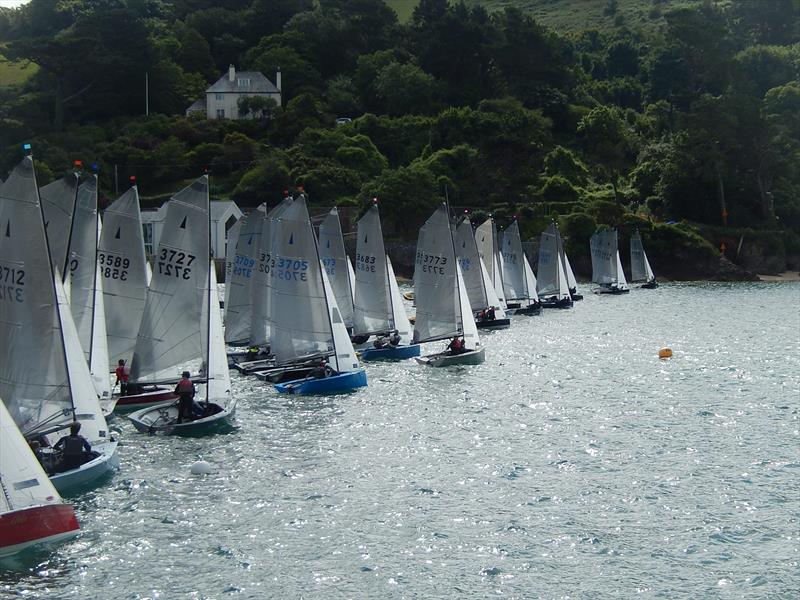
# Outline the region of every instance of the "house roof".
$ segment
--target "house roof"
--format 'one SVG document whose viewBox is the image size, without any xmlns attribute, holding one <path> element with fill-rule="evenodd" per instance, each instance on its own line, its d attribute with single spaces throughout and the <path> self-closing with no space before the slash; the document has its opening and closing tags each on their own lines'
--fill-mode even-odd
<svg viewBox="0 0 800 600">
<path fill-rule="evenodd" d="M 204 97 L 195 102 L 186 109 L 186 112 L 206 112 L 207 108 L 206 98 Z"/>
<path fill-rule="evenodd" d="M 213 223 L 220 221 L 228 210 L 232 207 L 232 214 L 238 218 L 242 216 L 242 212 L 234 201 L 228 200 L 210 200 L 211 219 Z M 141 210 L 141 218 L 143 223 L 148 222 L 159 222 L 164 220 L 166 213 L 167 201 L 158 208 L 144 209 Z"/>
<path fill-rule="evenodd" d="M 230 81 L 229 76 L 227 72 L 216 82 L 206 89 L 206 93 L 268 93 L 279 94 L 280 90 L 260 72 L 252 71 L 236 72 L 234 81 Z M 250 86 L 238 86 L 237 82 L 243 79 L 250 79 Z"/>
</svg>

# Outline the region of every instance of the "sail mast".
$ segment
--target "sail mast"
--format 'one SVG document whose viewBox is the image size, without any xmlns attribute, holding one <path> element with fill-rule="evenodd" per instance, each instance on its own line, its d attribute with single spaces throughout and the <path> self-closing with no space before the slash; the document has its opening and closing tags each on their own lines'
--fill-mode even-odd
<svg viewBox="0 0 800 600">
<path fill-rule="evenodd" d="M 215 263 L 213 259 L 214 254 L 211 245 L 211 235 L 212 231 L 210 201 L 209 193 L 210 185 L 206 184 L 206 204 L 207 212 L 209 253 L 208 254 L 209 266 L 207 278 L 208 283 L 207 288 L 207 302 L 208 306 L 206 327 L 205 362 L 205 375 L 207 380 L 206 387 L 206 403 L 210 400 L 209 396 L 210 386 L 209 382 L 211 370 L 210 365 L 211 353 L 210 349 L 211 341 L 211 310 L 219 310 L 219 305 L 212 307 L 212 281 L 211 270 L 215 268 Z"/>
<path fill-rule="evenodd" d="M 454 265 L 457 270 L 457 256 L 453 234 L 451 220 L 451 213 L 447 186 L 445 183 L 445 202 L 447 213 L 447 217 L 448 233 L 450 237 Z M 463 334 L 464 330 L 463 315 L 463 309 L 461 301 L 461 295 L 459 292 L 459 286 L 457 273 L 456 272 L 455 283 L 455 290 L 458 301 L 458 316 L 461 321 L 461 333 Z"/>
</svg>

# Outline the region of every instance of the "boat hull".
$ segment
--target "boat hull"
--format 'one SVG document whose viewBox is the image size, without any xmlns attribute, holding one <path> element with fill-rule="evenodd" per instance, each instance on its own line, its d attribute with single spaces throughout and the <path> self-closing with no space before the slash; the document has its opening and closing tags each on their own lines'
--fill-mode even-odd
<svg viewBox="0 0 800 600">
<path fill-rule="evenodd" d="M 79 525 L 72 505 L 59 503 L 55 504 L 29 507 L 0 514 L 0 558 L 11 556 L 34 546 L 42 544 L 52 544 L 73 537 L 79 533 Z"/>
<path fill-rule="evenodd" d="M 640 286 L 641 289 L 655 289 L 659 286 L 656 280 L 655 280 L 648 282 Z"/>
<path fill-rule="evenodd" d="M 421 344 L 413 344 L 411 345 L 406 345 L 390 346 L 382 348 L 367 348 L 360 351 L 361 360 L 365 361 L 388 360 L 400 360 L 413 358 L 421 355 Z"/>
<path fill-rule="evenodd" d="M 359 368 L 358 370 L 339 374 L 323 378 L 308 378 L 300 379 L 278 384 L 274 386 L 277 391 L 281 393 L 297 394 L 302 395 L 319 395 L 349 392 L 367 385 L 367 377 L 364 368 Z"/>
<path fill-rule="evenodd" d="M 92 450 L 99 453 L 98 456 L 74 469 L 49 476 L 50 480 L 61 495 L 66 495 L 80 491 L 97 484 L 103 479 L 119 469 L 119 459 L 117 453 L 118 442 L 114 441 L 93 444 Z"/>
<path fill-rule="evenodd" d="M 510 319 L 504 318 L 505 319 L 484 320 L 482 321 L 476 320 L 476 327 L 479 329 L 502 329 L 510 327 Z"/>
<path fill-rule="evenodd" d="M 602 286 L 592 290 L 594 294 L 598 294 L 619 295 L 629 293 L 629 288 L 622 288 L 614 287 Z"/>
<path fill-rule="evenodd" d="M 178 402 L 167 402 L 131 413 L 128 418 L 139 432 L 153 434 L 157 433 L 187 435 L 200 435 L 211 432 L 221 426 L 227 425 L 230 418 L 235 414 L 236 401 L 231 401 L 224 406 L 214 401 L 208 403 L 211 414 L 189 421 L 178 423 Z M 202 401 L 201 406 L 206 404 Z"/>
<path fill-rule="evenodd" d="M 114 409 L 117 412 L 128 412 L 141 409 L 178 398 L 174 393 L 172 388 L 158 388 L 137 394 L 132 394 L 124 396 L 115 396 L 116 402 Z"/>
<path fill-rule="evenodd" d="M 555 298 L 551 299 L 541 300 L 541 305 L 543 308 L 554 309 L 565 309 L 572 308 L 573 304 L 573 300 L 570 298 L 564 298 L 556 299 Z"/>
<path fill-rule="evenodd" d="M 255 371 L 251 373 L 258 379 L 262 381 L 267 381 L 273 383 L 281 383 L 306 378 L 317 366 L 313 367 L 274 367 L 260 371 Z"/>
<path fill-rule="evenodd" d="M 514 309 L 513 315 L 525 315 L 527 316 L 540 315 L 542 311 L 542 306 L 539 302 L 525 307 L 520 307 Z"/>
<path fill-rule="evenodd" d="M 419 363 L 435 367 L 442 367 L 464 365 L 477 365 L 485 362 L 485 348 L 474 350 L 459 354 L 440 353 L 416 358 Z"/>
<path fill-rule="evenodd" d="M 573 301 L 578 301 L 583 300 L 583 296 L 582 294 L 578 294 L 576 288 L 572 288 L 568 291 L 570 291 L 570 295 Z"/>
</svg>

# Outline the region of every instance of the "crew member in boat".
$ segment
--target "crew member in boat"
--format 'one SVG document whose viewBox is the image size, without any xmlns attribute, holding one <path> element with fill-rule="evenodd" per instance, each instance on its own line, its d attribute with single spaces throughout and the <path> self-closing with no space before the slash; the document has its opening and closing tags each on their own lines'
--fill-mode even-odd
<svg viewBox="0 0 800 600">
<path fill-rule="evenodd" d="M 401 339 L 399 333 L 399 332 L 396 328 L 391 334 L 388 341 L 389 341 L 390 346 L 395 347 L 397 347 L 400 343 Z"/>
<path fill-rule="evenodd" d="M 448 346 L 449 353 L 454 355 L 459 354 L 466 352 L 464 345 L 464 339 L 456 335 L 453 339 Z"/>
<path fill-rule="evenodd" d="M 492 306 L 487 309 L 485 313 L 485 318 L 487 321 L 491 321 L 495 320 L 496 316 L 495 311 L 495 307 Z"/>
<path fill-rule="evenodd" d="M 90 443 L 82 436 L 79 434 L 81 427 L 81 423 L 76 421 L 70 424 L 70 434 L 60 438 L 53 448 L 61 453 L 61 458 L 58 468 L 59 472 L 75 469 L 92 458 L 92 451 Z"/>
<path fill-rule="evenodd" d="M 382 349 L 388 346 L 389 342 L 385 336 L 381 335 L 376 338 L 376 339 L 373 343 L 374 348 L 378 349 Z"/>
<path fill-rule="evenodd" d="M 190 378 L 190 372 L 184 371 L 181 379 L 176 386 L 174 393 L 179 396 L 178 407 L 178 417 L 177 422 L 180 423 L 185 419 L 190 420 L 194 419 L 194 397 L 196 393 L 196 388 Z"/>
<path fill-rule="evenodd" d="M 323 378 L 329 377 L 335 374 L 335 372 L 325 359 L 322 359 L 318 365 L 312 370 L 311 375 L 312 378 L 322 379 Z"/>
<path fill-rule="evenodd" d="M 119 359 L 117 368 L 115 369 L 116 381 L 120 386 L 120 395 L 125 397 L 128 393 L 128 385 L 130 374 L 130 368 L 125 363 L 125 359 Z"/>
</svg>

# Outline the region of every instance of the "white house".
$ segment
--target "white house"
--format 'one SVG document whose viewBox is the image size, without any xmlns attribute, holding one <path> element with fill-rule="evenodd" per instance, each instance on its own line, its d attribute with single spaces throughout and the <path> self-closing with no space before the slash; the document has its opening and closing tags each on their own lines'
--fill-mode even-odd
<svg viewBox="0 0 800 600">
<path fill-rule="evenodd" d="M 211 212 L 211 245 L 213 256 L 218 259 L 225 259 L 228 240 L 228 233 L 231 228 L 244 214 L 233 201 L 222 201 L 212 200 L 210 204 Z M 159 209 L 142 210 L 141 214 L 146 254 L 151 257 L 157 247 L 164 224 L 167 204 L 165 203 Z"/>
<path fill-rule="evenodd" d="M 186 111 L 186 116 L 198 113 L 205 113 L 208 119 L 223 118 L 233 119 L 248 118 L 239 115 L 238 102 L 241 97 L 258 96 L 274 99 L 279 107 L 281 103 L 281 70 L 277 71 L 275 84 L 268 80 L 262 73 L 255 71 L 236 72 L 234 65 L 230 65 L 228 72 L 206 90 L 204 98 L 196 101 Z"/>
</svg>

